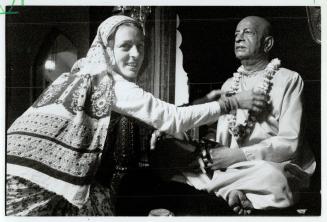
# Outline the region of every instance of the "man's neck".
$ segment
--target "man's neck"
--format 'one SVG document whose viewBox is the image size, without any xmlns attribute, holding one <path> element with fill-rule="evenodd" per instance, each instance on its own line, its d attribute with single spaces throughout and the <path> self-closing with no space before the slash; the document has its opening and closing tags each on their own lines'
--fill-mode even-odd
<svg viewBox="0 0 327 222">
<path fill-rule="evenodd" d="M 259 71 L 265 69 L 269 61 L 266 57 L 265 59 L 260 59 L 252 60 L 250 59 L 246 60 L 242 60 L 241 63 L 246 71 L 252 72 Z"/>
</svg>

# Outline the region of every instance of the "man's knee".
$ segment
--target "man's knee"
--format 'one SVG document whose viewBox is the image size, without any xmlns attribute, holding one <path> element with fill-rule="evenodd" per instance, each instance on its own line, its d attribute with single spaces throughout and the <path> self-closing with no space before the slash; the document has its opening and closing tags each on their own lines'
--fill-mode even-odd
<svg viewBox="0 0 327 222">
<path fill-rule="evenodd" d="M 263 181 L 269 181 L 269 184 L 276 186 L 281 185 L 278 187 L 285 187 L 287 184 L 287 180 L 283 172 L 283 165 L 278 163 L 274 163 L 267 161 L 266 161 L 260 160 L 256 166 L 257 170 L 258 168 L 258 173 L 257 175 L 261 177 Z M 284 189 L 286 188 L 281 188 Z"/>
<path fill-rule="evenodd" d="M 290 188 L 288 181 L 283 171 L 283 164 L 278 163 L 274 163 L 267 161 L 260 161 L 256 166 L 257 174 L 256 172 L 255 177 L 259 178 L 256 185 L 257 189 L 253 194 L 257 196 L 258 197 L 250 200 L 255 201 L 254 205 L 261 205 L 262 199 L 264 199 L 268 204 L 263 206 L 267 207 L 280 208 L 284 208 L 292 205 L 294 201 L 294 197 L 293 193 Z M 252 194 L 249 194 L 251 196 Z"/>
</svg>

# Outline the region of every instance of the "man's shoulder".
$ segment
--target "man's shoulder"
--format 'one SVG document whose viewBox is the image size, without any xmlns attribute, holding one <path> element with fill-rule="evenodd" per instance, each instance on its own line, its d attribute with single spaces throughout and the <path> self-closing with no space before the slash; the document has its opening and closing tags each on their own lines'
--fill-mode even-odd
<svg viewBox="0 0 327 222">
<path fill-rule="evenodd" d="M 225 84 L 230 84 L 232 82 L 233 78 L 234 77 L 231 77 L 227 79 L 224 83 Z"/>
<path fill-rule="evenodd" d="M 276 73 L 274 78 L 278 80 L 289 81 L 295 80 L 299 80 L 302 81 L 302 79 L 299 73 L 295 71 L 294 71 L 283 67 L 279 69 Z"/>
<path fill-rule="evenodd" d="M 230 88 L 233 78 L 234 77 L 231 77 L 227 79 L 223 84 L 221 89 L 224 91 L 225 91 L 229 88 Z"/>
</svg>

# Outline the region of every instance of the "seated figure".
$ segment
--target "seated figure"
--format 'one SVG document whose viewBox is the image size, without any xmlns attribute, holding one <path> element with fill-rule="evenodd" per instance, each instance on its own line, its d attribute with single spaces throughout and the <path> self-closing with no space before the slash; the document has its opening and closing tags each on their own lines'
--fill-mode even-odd
<svg viewBox="0 0 327 222">
<path fill-rule="evenodd" d="M 294 205 L 298 199 L 299 190 L 309 187 L 311 175 L 315 172 L 316 163 L 313 155 L 309 148 L 303 144 L 301 136 L 302 103 L 303 81 L 298 73 L 282 67 L 279 59 L 269 59 L 269 53 L 274 43 L 270 22 L 260 17 L 250 16 L 241 20 L 237 26 L 235 33 L 235 54 L 242 64 L 232 78 L 228 79 L 223 85 L 222 90 L 227 95 L 237 94 L 246 90 L 260 91 L 267 95 L 267 108 L 262 112 L 255 112 L 255 110 L 238 109 L 218 118 L 216 140 L 219 144 L 216 148 L 210 149 L 202 164 L 206 172 L 200 172 L 189 169 L 181 169 L 182 181 L 200 190 L 204 190 L 224 199 L 235 213 L 242 215 L 250 214 L 253 209 L 282 209 Z M 172 147 L 169 152 L 174 152 Z"/>
</svg>

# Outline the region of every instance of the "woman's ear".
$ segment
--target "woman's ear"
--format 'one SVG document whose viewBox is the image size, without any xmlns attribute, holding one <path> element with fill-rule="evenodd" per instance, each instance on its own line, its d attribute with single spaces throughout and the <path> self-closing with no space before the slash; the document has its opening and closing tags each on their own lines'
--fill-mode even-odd
<svg viewBox="0 0 327 222">
<path fill-rule="evenodd" d="M 274 44 L 274 38 L 271 36 L 266 36 L 264 42 L 264 52 L 267 53 L 271 50 Z"/>
</svg>

